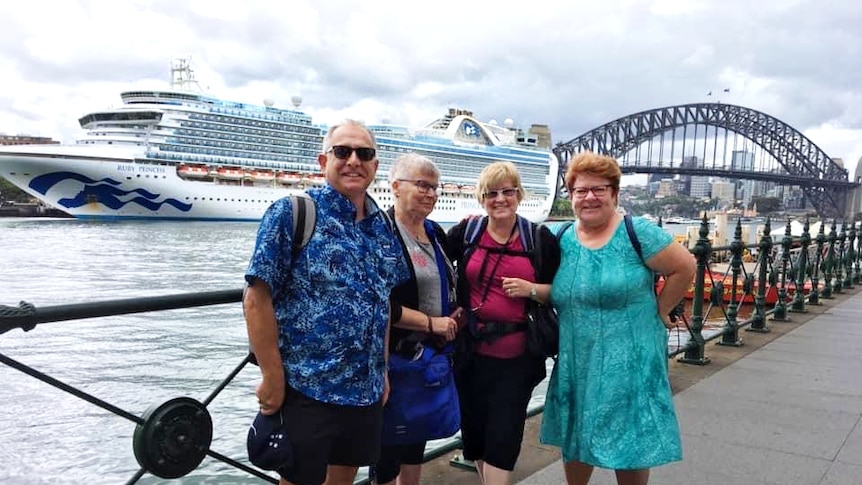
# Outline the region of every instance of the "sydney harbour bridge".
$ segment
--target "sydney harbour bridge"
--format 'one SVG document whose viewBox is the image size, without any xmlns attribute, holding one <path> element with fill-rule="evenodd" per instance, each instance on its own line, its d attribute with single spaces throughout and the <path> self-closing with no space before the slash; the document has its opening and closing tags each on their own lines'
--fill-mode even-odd
<svg viewBox="0 0 862 485">
<path fill-rule="evenodd" d="M 731 180 L 759 181 L 775 186 L 798 187 L 820 217 L 846 217 L 850 203 L 848 199 L 860 183 L 851 179 L 847 171 L 806 136 L 791 126 L 772 116 L 746 107 L 720 103 L 699 103 L 653 109 L 625 116 L 600 126 L 569 141 L 555 145 L 554 151 L 560 160 L 563 175 L 568 161 L 579 152 L 588 151 L 609 155 L 617 159 L 624 174 L 642 173 L 686 176 L 692 178 L 718 177 Z"/>
</svg>

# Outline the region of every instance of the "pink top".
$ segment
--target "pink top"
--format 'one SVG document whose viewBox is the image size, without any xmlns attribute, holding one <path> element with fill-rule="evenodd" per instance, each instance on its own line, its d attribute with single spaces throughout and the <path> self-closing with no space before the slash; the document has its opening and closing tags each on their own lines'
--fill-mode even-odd
<svg viewBox="0 0 862 485">
<path fill-rule="evenodd" d="M 485 230 L 479 239 L 479 245 L 471 255 L 466 268 L 466 275 L 470 289 L 470 306 L 474 309 L 478 308 L 476 314 L 480 321 L 507 322 L 515 322 L 523 324 L 525 320 L 525 310 L 527 298 L 511 298 L 506 295 L 502 286 L 502 278 L 507 277 L 517 277 L 531 282 L 535 282 L 535 274 L 528 256 L 494 253 L 489 254 L 485 248 L 500 248 L 507 247 L 509 251 L 523 252 L 524 248 L 519 237 L 515 237 L 507 245 L 498 243 Z M 480 341 L 476 348 L 476 354 L 498 358 L 511 358 L 519 356 L 525 352 L 526 340 L 526 331 L 517 331 L 503 335 L 489 343 Z M 482 281 L 477 281 L 482 264 L 487 257 Z M 485 293 L 489 276 L 493 274 L 493 278 L 483 303 L 482 298 Z"/>
</svg>

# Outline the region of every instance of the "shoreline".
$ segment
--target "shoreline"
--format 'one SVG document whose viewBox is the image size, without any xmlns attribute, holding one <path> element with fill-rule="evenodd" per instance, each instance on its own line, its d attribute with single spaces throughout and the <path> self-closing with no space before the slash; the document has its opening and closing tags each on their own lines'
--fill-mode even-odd
<svg viewBox="0 0 862 485">
<path fill-rule="evenodd" d="M 58 218 L 72 218 L 74 217 L 60 210 L 35 204 L 16 204 L 0 206 L 0 217 L 22 217 L 31 218 L 35 217 Z"/>
</svg>

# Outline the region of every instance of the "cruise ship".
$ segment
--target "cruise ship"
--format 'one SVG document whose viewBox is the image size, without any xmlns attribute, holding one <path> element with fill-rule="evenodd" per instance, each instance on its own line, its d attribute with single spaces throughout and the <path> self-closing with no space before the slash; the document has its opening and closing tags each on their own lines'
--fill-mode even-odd
<svg viewBox="0 0 862 485">
<path fill-rule="evenodd" d="M 50 206 L 82 219 L 260 220 L 267 207 L 275 200 L 326 183 L 317 161 L 327 127 L 313 122 L 311 117 L 299 109 L 301 98 L 292 98 L 293 108 L 277 108 L 268 100 L 259 105 L 220 100 L 193 89 L 197 84 L 188 60 L 173 62 L 171 89 L 122 92 L 122 107 L 89 113 L 78 119 L 85 135 L 71 145 L 28 145 L 0 147 L 0 176 Z M 484 213 L 476 198 L 476 180 L 481 169 L 492 161 L 506 160 L 517 164 L 526 194 L 518 213 L 535 222 L 544 221 L 552 208 L 560 165 L 550 148 L 538 146 L 536 134 L 516 129 L 508 119 L 503 125 L 480 122 L 468 110 L 450 109 L 448 113 L 417 130 L 390 124 L 368 125 L 377 137 L 379 168 L 369 193 L 384 210 L 394 203 L 387 179 L 391 163 L 402 153 L 415 152 L 432 158 L 440 170 L 442 187 L 431 219 L 443 223 L 454 223 L 469 215 Z"/>
</svg>

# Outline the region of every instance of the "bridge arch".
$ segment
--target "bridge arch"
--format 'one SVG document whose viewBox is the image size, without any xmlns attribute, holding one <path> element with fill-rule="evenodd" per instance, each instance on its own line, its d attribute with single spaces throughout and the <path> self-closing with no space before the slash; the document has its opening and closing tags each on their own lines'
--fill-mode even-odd
<svg viewBox="0 0 862 485">
<path fill-rule="evenodd" d="M 770 180 L 788 185 L 798 185 L 822 217 L 844 217 L 847 191 L 857 185 L 849 180 L 847 170 L 837 164 L 815 143 L 793 127 L 770 115 L 742 106 L 720 103 L 696 103 L 648 110 L 622 117 L 591 130 L 567 142 L 559 144 L 553 149 L 564 167 L 574 154 L 584 151 L 591 151 L 619 158 L 640 145 L 664 133 L 693 125 L 711 126 L 734 132 L 749 139 L 776 160 L 786 173 L 780 174 L 724 172 L 724 176 Z M 652 170 L 651 166 L 621 166 L 624 173 L 660 171 L 671 173 L 683 173 L 679 170 Z"/>
</svg>

